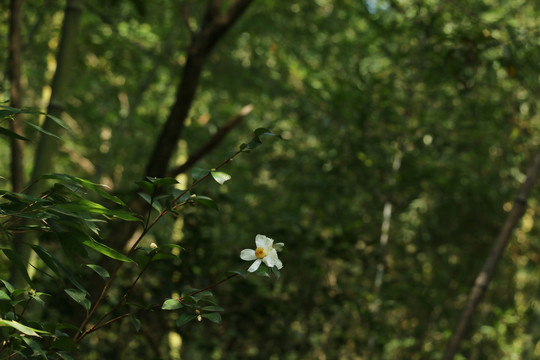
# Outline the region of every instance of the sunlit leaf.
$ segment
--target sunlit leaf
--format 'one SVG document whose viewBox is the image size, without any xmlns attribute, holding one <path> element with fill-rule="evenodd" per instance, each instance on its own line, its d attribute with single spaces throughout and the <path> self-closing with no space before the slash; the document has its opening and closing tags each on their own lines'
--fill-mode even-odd
<svg viewBox="0 0 540 360">
<path fill-rule="evenodd" d="M 0 301 L 11 301 L 11 297 L 5 292 L 2 290 L 0 290 Z"/>
<path fill-rule="evenodd" d="M 7 321 L 9 320 L 0 319 L 0 326 L 4 326 L 11 327 L 21 332 L 22 333 L 30 336 L 41 337 L 38 333 L 41 333 L 48 334 L 47 332 L 33 328 L 27 326 L 13 320 Z"/>
<path fill-rule="evenodd" d="M 166 310 L 174 310 L 179 309 L 183 307 L 183 304 L 176 299 L 167 299 L 163 304 L 161 308 L 161 309 Z"/>
<path fill-rule="evenodd" d="M 223 184 L 227 181 L 231 179 L 231 176 L 228 174 L 224 172 L 214 171 L 212 171 L 211 174 L 215 181 L 219 183 L 219 184 Z"/>
</svg>

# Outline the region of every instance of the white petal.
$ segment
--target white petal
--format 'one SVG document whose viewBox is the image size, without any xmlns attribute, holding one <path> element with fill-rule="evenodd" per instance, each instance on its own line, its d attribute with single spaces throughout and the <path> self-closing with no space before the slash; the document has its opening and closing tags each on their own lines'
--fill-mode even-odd
<svg viewBox="0 0 540 360">
<path fill-rule="evenodd" d="M 275 243 L 273 246 L 274 249 L 276 249 L 276 251 L 282 251 L 284 246 L 285 246 L 284 243 Z"/>
<path fill-rule="evenodd" d="M 276 258 L 276 264 L 275 266 L 279 269 L 280 269 L 284 266 L 283 265 L 280 259 L 278 258 Z"/>
<path fill-rule="evenodd" d="M 271 248 L 273 243 L 273 240 L 263 235 L 257 235 L 255 240 L 256 244 L 257 247 L 261 247 L 265 249 Z"/>
<path fill-rule="evenodd" d="M 252 272 L 256 271 L 259 267 L 262 261 L 260 259 L 256 259 L 258 260 L 254 261 L 252 265 L 248 268 L 248 272 Z"/>
<path fill-rule="evenodd" d="M 251 261 L 257 259 L 256 254 L 255 256 L 255 251 L 251 249 L 245 249 L 241 251 L 240 258 L 243 260 L 247 261 Z"/>
<path fill-rule="evenodd" d="M 272 250 L 264 259 L 263 257 L 263 261 L 268 267 L 272 267 L 276 265 L 277 261 L 279 261 L 276 251 L 273 248 Z"/>
</svg>

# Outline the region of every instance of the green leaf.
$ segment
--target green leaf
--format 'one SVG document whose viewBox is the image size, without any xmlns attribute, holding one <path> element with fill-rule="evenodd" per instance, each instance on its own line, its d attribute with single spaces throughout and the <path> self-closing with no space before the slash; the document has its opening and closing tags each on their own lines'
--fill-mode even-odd
<svg viewBox="0 0 540 360">
<path fill-rule="evenodd" d="M 11 293 L 15 290 L 15 288 L 12 284 L 5 280 L 0 280 L 4 285 L 10 294 Z"/>
<path fill-rule="evenodd" d="M 140 252 L 135 255 L 135 261 L 140 269 L 144 268 L 148 263 L 150 260 L 150 256 L 147 254 L 141 254 Z"/>
<path fill-rule="evenodd" d="M 32 244 L 30 245 L 34 251 L 43 261 L 57 276 L 61 277 L 60 273 L 53 257 L 49 252 L 40 246 Z"/>
<path fill-rule="evenodd" d="M 106 281 L 109 279 L 110 275 L 106 269 L 98 265 L 91 264 L 87 264 L 85 265 L 94 271 L 105 281 Z"/>
<path fill-rule="evenodd" d="M 152 194 L 154 190 L 153 190 L 154 188 L 151 182 L 147 181 L 140 181 L 136 182 L 136 185 L 140 187 L 141 190 L 148 194 Z"/>
<path fill-rule="evenodd" d="M 231 270 L 227 272 L 232 273 L 234 273 L 240 275 L 243 279 L 247 278 L 248 272 L 245 270 Z"/>
<path fill-rule="evenodd" d="M 261 264 L 261 265 L 253 274 L 260 276 L 266 277 L 270 277 L 270 270 L 265 264 Z"/>
<path fill-rule="evenodd" d="M 163 310 L 174 310 L 179 309 L 183 307 L 183 304 L 176 299 L 171 299 L 166 299 L 161 308 Z"/>
<path fill-rule="evenodd" d="M 214 200 L 209 197 L 205 196 L 198 195 L 194 197 L 191 198 L 202 205 L 206 207 L 212 208 L 218 210 L 219 210 L 217 205 L 214 201 Z"/>
<path fill-rule="evenodd" d="M 59 140 L 63 140 L 61 138 L 54 134 L 50 132 L 45 130 L 41 127 L 30 122 L 25 120 L 23 120 L 25 123 L 38 131 L 42 133 L 55 138 Z"/>
<path fill-rule="evenodd" d="M 120 219 L 128 221 L 137 221 L 141 220 L 133 213 L 127 211 L 115 210 L 111 210 L 95 202 L 83 199 L 73 202 L 60 204 L 56 204 L 50 208 L 66 212 L 77 213 L 87 213 L 100 215 L 120 218 Z"/>
<path fill-rule="evenodd" d="M 132 323 L 135 328 L 136 332 L 139 332 L 141 327 L 141 323 L 140 320 L 133 316 L 130 316 L 130 319 Z"/>
<path fill-rule="evenodd" d="M 43 115 L 44 115 L 50 119 L 63 128 L 67 130 L 69 130 L 69 128 L 66 123 L 57 117 L 53 115 L 45 113 L 39 113 Z"/>
<path fill-rule="evenodd" d="M 46 360 L 47 360 L 46 352 L 42 349 L 39 343 L 30 338 L 26 337 L 22 337 L 22 339 L 33 351 L 33 356 L 37 356 L 38 355 L 42 358 Z"/>
<path fill-rule="evenodd" d="M 66 174 L 62 174 L 50 173 L 42 176 L 43 179 L 51 179 L 56 180 L 79 187 L 82 187 L 95 192 L 101 196 L 119 205 L 125 206 L 125 204 L 122 200 L 115 196 L 110 195 L 102 189 L 107 186 L 105 185 L 94 183 L 85 179 L 80 178 Z"/>
<path fill-rule="evenodd" d="M 54 349 L 67 351 L 72 352 L 77 350 L 77 346 L 71 337 L 67 336 L 58 336 L 52 344 L 51 347 Z"/>
<path fill-rule="evenodd" d="M 32 287 L 34 287 L 26 269 L 26 267 L 17 253 L 11 249 L 3 248 L 2 250 L 4 253 L 12 263 L 23 276 L 28 284 Z"/>
<path fill-rule="evenodd" d="M 158 253 L 151 259 L 156 261 L 159 260 L 163 260 L 178 259 L 178 257 L 172 254 L 168 253 Z"/>
<path fill-rule="evenodd" d="M 29 141 L 29 139 L 18 134 L 14 132 L 3 127 L 0 127 L 0 135 L 4 135 L 8 137 L 16 139 L 25 141 Z"/>
<path fill-rule="evenodd" d="M 273 134 L 269 129 L 265 128 L 258 128 L 253 131 L 253 135 L 254 137 L 258 137 L 265 134 L 273 135 Z"/>
<path fill-rule="evenodd" d="M 125 262 L 133 262 L 133 260 L 121 253 L 91 238 L 82 242 L 86 246 L 104 255 L 113 259 Z"/>
<path fill-rule="evenodd" d="M 224 308 L 223 308 L 219 306 L 204 306 L 206 307 L 202 307 L 201 310 L 214 312 L 216 311 L 220 311 L 218 312 L 224 311 Z"/>
<path fill-rule="evenodd" d="M 176 179 L 168 177 L 164 178 L 148 177 L 147 178 L 154 186 L 165 187 L 171 185 L 177 184 L 178 182 Z"/>
<path fill-rule="evenodd" d="M 247 145 L 247 149 L 251 150 L 256 148 L 262 144 L 262 142 L 259 137 L 254 137 Z"/>
<path fill-rule="evenodd" d="M 194 181 L 196 181 L 202 178 L 208 174 L 209 172 L 210 174 L 210 170 L 198 168 L 192 168 L 191 173 L 192 176 Z"/>
<path fill-rule="evenodd" d="M 86 312 L 90 310 L 91 304 L 90 300 L 86 298 L 87 293 L 76 289 L 64 289 L 65 292 L 74 300 L 78 303 L 85 308 Z"/>
<path fill-rule="evenodd" d="M 214 171 L 212 171 L 211 174 L 215 181 L 219 183 L 219 184 L 223 184 L 227 181 L 231 179 L 231 176 L 228 174 L 224 172 Z"/>
<path fill-rule="evenodd" d="M 38 333 L 38 332 L 45 333 L 49 334 L 48 333 L 43 331 L 32 328 L 22 324 L 13 320 L 9 321 L 2 319 L 0 319 L 0 326 L 6 326 L 11 327 L 17 330 L 22 333 L 30 336 L 41 337 Z"/>
<path fill-rule="evenodd" d="M 138 193 L 137 193 L 142 199 L 143 197 L 143 200 L 149 204 L 152 204 L 153 201 L 151 196 L 149 194 L 140 192 Z"/>
<path fill-rule="evenodd" d="M 10 301 L 12 300 L 10 296 L 2 290 L 0 290 L 0 301 Z"/>
<path fill-rule="evenodd" d="M 195 292 L 199 291 L 199 289 L 195 288 L 188 288 L 184 290 L 180 295 L 184 297 L 194 293 Z"/>
<path fill-rule="evenodd" d="M 208 297 L 212 297 L 214 296 L 212 292 L 209 290 L 205 290 L 195 295 L 194 296 L 194 297 L 201 298 Z"/>
<path fill-rule="evenodd" d="M 179 317 L 176 322 L 176 326 L 180 327 L 186 324 L 197 317 L 197 315 L 182 313 Z"/>
<path fill-rule="evenodd" d="M 280 273 L 277 267 L 275 266 L 274 266 L 271 268 L 274 275 L 275 275 L 276 279 L 279 279 L 280 277 Z"/>
<path fill-rule="evenodd" d="M 220 314 L 216 312 L 212 312 L 214 313 L 210 313 L 202 314 L 202 317 L 206 318 L 211 321 L 220 324 L 222 319 Z"/>
<path fill-rule="evenodd" d="M 75 360 L 72 357 L 62 351 L 60 351 L 56 353 L 61 359 L 66 360 Z"/>
</svg>

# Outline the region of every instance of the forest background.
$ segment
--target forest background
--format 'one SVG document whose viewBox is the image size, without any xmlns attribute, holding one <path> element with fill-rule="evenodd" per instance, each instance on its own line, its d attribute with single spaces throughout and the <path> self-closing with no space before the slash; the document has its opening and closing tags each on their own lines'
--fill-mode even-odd
<svg viewBox="0 0 540 360">
<path fill-rule="evenodd" d="M 214 199 L 220 211 L 198 206 L 184 208 L 177 217 L 165 218 L 144 238 L 144 244 L 179 244 L 182 249 L 174 263 L 155 261 L 133 292 L 134 298 L 152 302 L 169 297 L 187 287 L 202 288 L 223 278 L 226 270 L 242 268 L 239 251 L 251 247 L 256 233 L 286 243 L 280 279 L 270 281 L 262 277 L 235 278 L 212 290 L 225 311 L 220 324 L 194 321 L 176 328 L 177 314 L 162 310 L 140 315 L 140 329 L 126 318 L 87 336 L 73 357 L 86 359 L 441 359 L 459 320 L 472 286 L 506 219 L 540 144 L 538 101 L 540 93 L 540 9 L 537 1 L 327 0 L 301 1 L 246 0 L 174 1 L 113 0 L 13 1 L 0 3 L 0 49 L 0 82 L 0 99 L 13 107 L 47 112 L 63 120 L 69 131 L 34 113 L 1 120 L 29 139 L 20 147 L 19 168 L 13 166 L 12 136 L 3 136 L 0 148 L 0 183 L 4 190 L 41 192 L 53 183 L 41 182 L 30 190 L 26 187 L 44 173 L 62 173 L 103 184 L 138 213 L 146 211 L 135 184 L 147 176 L 176 177 L 183 189 L 191 183 L 192 168 L 213 169 L 252 136 L 252 130 L 265 127 L 283 138 L 264 138 L 261 146 L 222 167 L 233 179 L 221 185 L 209 181 L 199 184 L 196 191 Z M 503 255 L 485 297 L 476 311 L 456 359 L 531 359 L 540 357 L 540 238 L 535 216 L 540 207 L 538 190 L 533 190 L 526 210 Z M 45 299 L 44 317 L 52 321 L 80 318 L 82 309 L 58 287 L 58 281 L 35 273 L 36 290 L 56 294 L 53 302 Z M 122 251 L 140 228 L 114 220 L 101 229 L 107 245 Z M 15 97 L 10 28 L 14 3 L 20 3 L 20 90 Z M 7 257 L 0 253 L 0 278 L 14 277 Z M 112 292 L 128 287 L 134 274 L 125 271 Z M 23 119 L 60 136 L 60 141 L 24 123 Z M 86 275 L 89 288 L 102 286 L 102 279 Z M 43 238 L 41 243 L 53 251 L 59 246 Z M 9 246 L 11 237 L 2 237 L 2 248 Z M 45 267 L 38 257 L 35 266 Z"/>
</svg>

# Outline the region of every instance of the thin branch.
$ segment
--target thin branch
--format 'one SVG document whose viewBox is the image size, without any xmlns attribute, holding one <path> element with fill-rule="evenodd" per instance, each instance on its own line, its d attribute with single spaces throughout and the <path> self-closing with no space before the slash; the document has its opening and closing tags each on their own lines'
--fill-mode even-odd
<svg viewBox="0 0 540 360">
<path fill-rule="evenodd" d="M 123 314 L 111 319 L 104 323 L 98 326 L 95 326 L 85 332 L 84 335 L 87 335 L 100 329 L 112 323 L 127 317 L 135 315 L 147 309 L 148 308 L 142 308 L 137 311 Z M 235 273 L 217 282 L 202 289 L 200 289 L 189 294 L 187 296 L 192 296 L 207 290 L 214 288 L 223 283 L 239 275 Z M 153 305 L 150 309 L 160 309 L 163 305 L 164 302 Z M 177 298 L 178 302 L 184 302 L 185 296 L 181 296 L 183 297 Z"/>
<path fill-rule="evenodd" d="M 93 327 L 83 332 L 83 330 L 86 326 L 103 300 L 112 283 L 118 272 L 124 263 L 120 262 L 112 271 L 108 280 L 96 301 L 79 327 L 79 328 L 73 339 L 77 344 L 89 333 L 96 330 L 101 327 Z M 128 257 L 133 253 L 140 242 L 144 237 L 162 217 L 169 213 L 171 209 L 167 208 L 160 212 L 152 222 L 147 226 L 145 228 L 131 247 L 127 254 Z M 208 173 L 196 181 L 195 181 L 186 189 L 177 196 L 172 202 L 172 204 L 177 203 L 180 198 L 211 175 Z M 215 168 L 216 170 L 222 167 L 231 161 L 244 150 L 238 150 L 223 161 Z M 103 325 L 110 323 L 109 321 Z"/>
<path fill-rule="evenodd" d="M 253 106 L 250 104 L 242 108 L 240 112 L 225 125 L 219 129 L 213 137 L 200 148 L 191 155 L 189 157 L 186 162 L 170 171 L 167 176 L 174 177 L 178 175 L 187 171 L 191 167 L 198 161 L 209 153 L 217 146 L 218 146 L 225 137 L 236 125 L 240 123 L 242 119 L 246 116 L 253 110 Z"/>
<path fill-rule="evenodd" d="M 518 195 L 515 199 L 513 207 L 511 211 L 508 215 L 499 235 L 496 240 L 491 251 L 475 281 L 474 285 L 470 293 L 468 300 L 462 313 L 460 321 L 448 345 L 442 360 L 452 360 L 459 350 L 462 340 L 474 314 L 476 308 L 482 299 L 489 285 L 499 261 L 510 239 L 511 235 L 521 218 L 527 206 L 527 201 L 538 176 L 540 169 L 540 151 L 536 156 L 525 181 L 519 191 Z"/>
<path fill-rule="evenodd" d="M 254 0 L 236 0 L 224 14 L 216 17 L 199 31 L 193 38 L 188 49 L 188 54 L 176 95 L 176 99 L 171 109 L 167 119 L 156 142 L 145 171 L 145 175 L 149 176 L 162 177 L 166 175 L 168 165 L 184 129 L 186 120 L 197 90 L 205 61 L 208 55 L 215 45 L 236 22 Z"/>
</svg>

